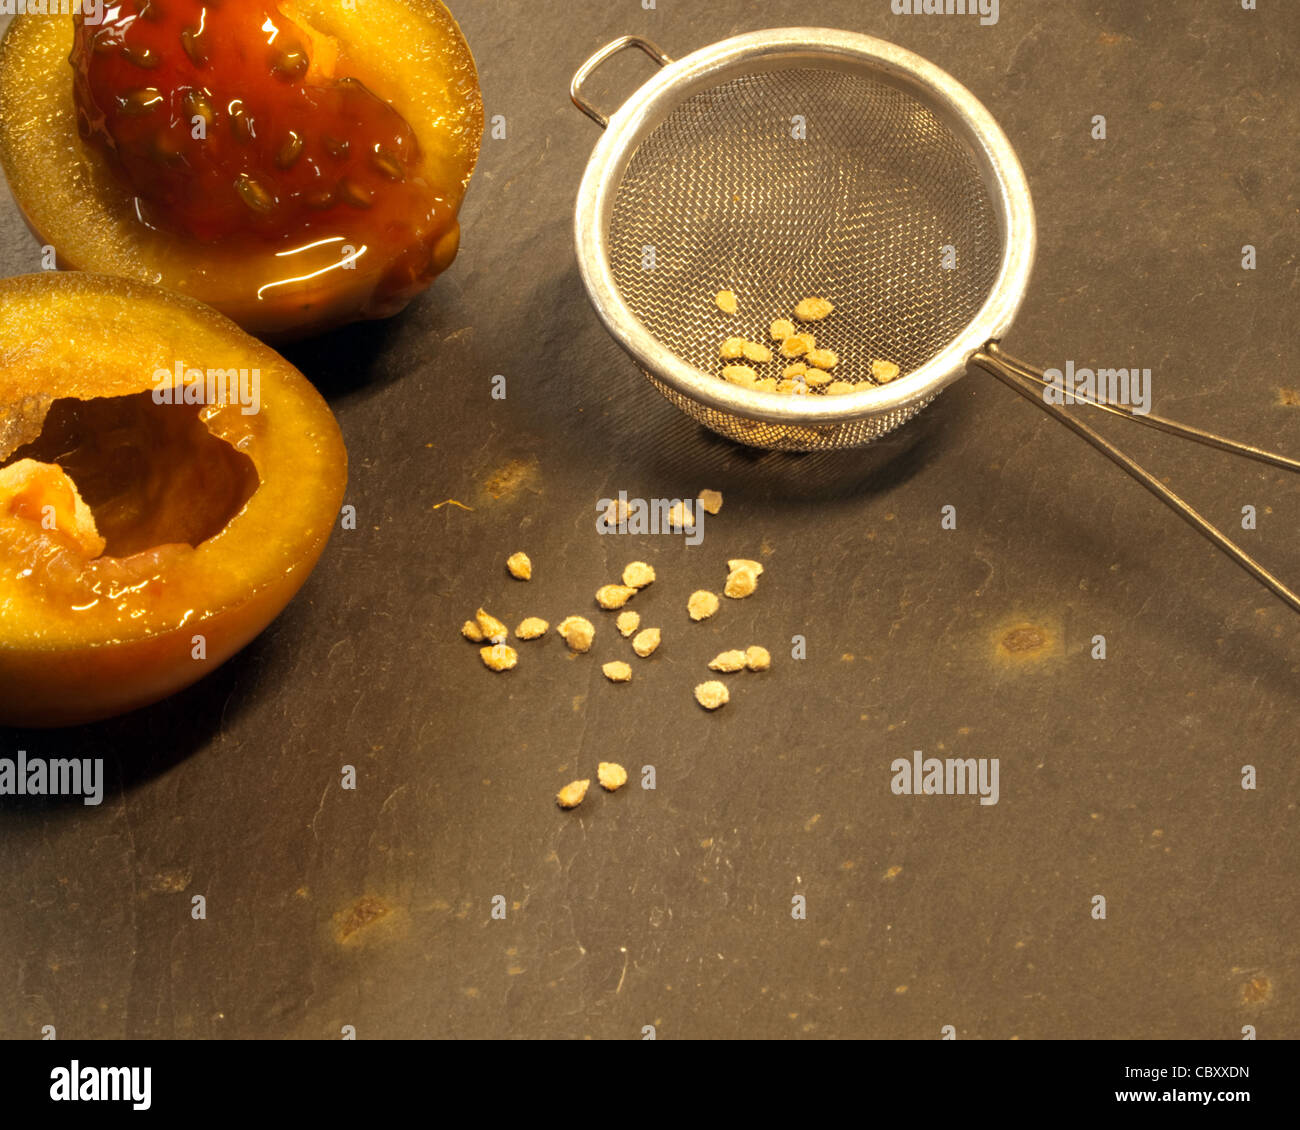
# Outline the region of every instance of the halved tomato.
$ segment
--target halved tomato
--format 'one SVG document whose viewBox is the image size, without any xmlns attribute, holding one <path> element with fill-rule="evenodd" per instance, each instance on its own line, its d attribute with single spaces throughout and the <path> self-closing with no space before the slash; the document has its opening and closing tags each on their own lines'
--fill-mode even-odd
<svg viewBox="0 0 1300 1130">
<path fill-rule="evenodd" d="M 16 16 L 0 45 L 0 163 L 31 228 L 56 252 L 58 266 L 150 281 L 209 303 L 258 336 L 286 340 L 359 318 L 385 317 L 401 309 L 451 263 L 459 246 L 458 212 L 482 142 L 483 110 L 474 61 L 454 19 L 438 0 L 221 0 L 122 0 L 105 6 L 102 23 L 28 14 Z"/>
<path fill-rule="evenodd" d="M 288 362 L 214 310 L 156 287 L 97 275 L 47 273 L 0 280 L 0 724 L 41 726 L 75 724 L 111 716 L 160 699 L 202 677 L 260 633 L 298 591 L 319 558 L 340 510 L 346 479 L 346 453 L 334 415 L 314 387 Z"/>
</svg>

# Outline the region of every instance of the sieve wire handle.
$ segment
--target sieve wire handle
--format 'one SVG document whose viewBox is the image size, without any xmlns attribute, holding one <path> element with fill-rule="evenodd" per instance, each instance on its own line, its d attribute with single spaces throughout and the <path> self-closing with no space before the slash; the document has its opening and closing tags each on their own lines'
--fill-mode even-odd
<svg viewBox="0 0 1300 1130">
<path fill-rule="evenodd" d="M 613 56 L 628 48 L 637 47 L 663 67 L 673 61 L 653 43 L 641 37 L 628 35 L 610 42 L 593 54 L 576 72 L 571 83 L 571 99 L 576 106 L 603 129 L 608 126 L 608 117 L 593 107 L 582 94 L 582 86 L 594 71 Z"/>
<path fill-rule="evenodd" d="M 1240 566 L 1296 611 L 1300 613 L 1300 596 L 1264 567 L 1178 495 L 1087 425 L 1043 397 L 1042 390 L 1053 385 L 1047 380 L 1043 371 L 1003 353 L 996 342 L 991 342 L 968 359 L 968 365 L 987 372 L 1065 425 L 1136 480 Z M 1300 471 L 1299 461 L 1158 417 L 1146 417 L 1120 406 L 1085 400 L 1085 404 L 1206 445 L 1294 471 Z"/>
</svg>

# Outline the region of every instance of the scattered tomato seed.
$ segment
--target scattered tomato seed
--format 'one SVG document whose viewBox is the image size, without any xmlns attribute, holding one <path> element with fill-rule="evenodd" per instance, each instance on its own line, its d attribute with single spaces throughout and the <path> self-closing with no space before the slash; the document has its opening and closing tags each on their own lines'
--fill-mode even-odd
<svg viewBox="0 0 1300 1130">
<path fill-rule="evenodd" d="M 512 554 L 506 561 L 507 568 L 511 575 L 517 579 L 526 581 L 531 579 L 532 571 L 532 563 L 527 554 L 520 551 Z"/>
<path fill-rule="evenodd" d="M 600 762 L 598 766 L 598 774 L 597 778 L 601 786 L 608 791 L 615 791 L 626 783 L 628 776 L 626 769 L 618 763 Z"/>
<path fill-rule="evenodd" d="M 556 795 L 557 802 L 561 808 L 572 809 L 581 804 L 586 794 L 590 784 L 590 779 L 576 780 L 563 787 Z"/>
</svg>

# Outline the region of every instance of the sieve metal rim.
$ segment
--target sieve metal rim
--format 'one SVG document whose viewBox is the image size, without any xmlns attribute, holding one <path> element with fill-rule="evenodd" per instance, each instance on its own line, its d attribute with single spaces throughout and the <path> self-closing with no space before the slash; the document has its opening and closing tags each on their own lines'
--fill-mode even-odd
<svg viewBox="0 0 1300 1130">
<path fill-rule="evenodd" d="M 974 95 L 942 69 L 902 47 L 868 35 L 834 29 L 796 27 L 763 30 L 726 39 L 668 63 L 609 116 L 605 132 L 593 150 L 579 188 L 574 218 L 575 242 L 580 275 L 592 305 L 611 336 L 647 371 L 680 393 L 721 412 L 774 424 L 845 424 L 924 404 L 965 372 L 967 359 L 1003 334 L 1014 319 L 1026 292 L 1036 250 L 1036 223 L 1027 181 L 1008 137 Z M 833 398 L 780 396 L 742 389 L 686 363 L 660 343 L 624 301 L 614 279 L 609 256 L 609 227 L 615 196 L 628 165 L 643 140 L 687 97 L 735 76 L 760 70 L 821 65 L 855 72 L 867 66 L 874 77 L 899 87 L 928 107 L 951 131 L 968 141 L 992 200 L 1003 244 L 998 274 L 982 307 L 948 345 L 919 368 L 893 382 Z M 584 75 L 615 46 L 610 45 L 579 73 Z"/>
</svg>

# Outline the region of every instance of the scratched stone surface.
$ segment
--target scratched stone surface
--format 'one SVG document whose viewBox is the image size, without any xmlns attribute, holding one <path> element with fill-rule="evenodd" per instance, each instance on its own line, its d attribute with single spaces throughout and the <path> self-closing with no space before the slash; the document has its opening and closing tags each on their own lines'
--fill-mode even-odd
<svg viewBox="0 0 1300 1130">
<path fill-rule="evenodd" d="M 571 73 L 602 42 L 639 31 L 676 56 L 743 30 L 794 24 L 848 27 L 898 42 L 950 71 L 985 103 L 1015 144 L 1035 197 L 1040 248 L 1031 288 L 1006 347 L 1031 361 L 1151 366 L 1156 412 L 1295 455 L 1300 449 L 1294 141 L 1300 126 L 1300 18 L 1280 5 L 1002 0 L 999 23 L 892 15 L 887 0 L 615 3 L 454 4 L 479 63 L 488 114 L 505 116 L 506 138 L 485 141 L 455 266 L 401 318 L 341 331 L 289 351 L 329 398 L 348 441 L 357 529 L 337 532 L 309 584 L 266 634 L 201 684 L 137 715 L 71 731 L 0 733 L 0 755 L 105 757 L 109 784 L 101 807 L 2 799 L 0 816 L 0 1036 L 209 1038 L 448 1037 L 668 1037 L 939 1038 L 1170 1037 L 1300 1037 L 1300 911 L 1297 907 L 1297 616 L 1079 440 L 986 376 L 966 377 L 907 427 L 869 449 L 816 458 L 757 454 L 712 438 L 659 397 L 606 334 L 584 298 L 572 249 L 570 210 L 598 130 L 568 102 Z M 1293 584 L 1300 580 L 1300 491 L 1288 474 L 1106 421 L 1100 426 Z M 593 652 L 573 658 L 556 635 L 525 645 L 514 673 L 492 675 L 457 630 L 480 603 L 507 620 L 587 614 L 599 625 Z M 594 503 L 604 495 L 679 498 L 706 486 L 726 495 L 698 546 L 671 536 L 598 536 Z M 891 762 L 923 755 L 1000 759 L 999 803 L 891 792 Z M 633 604 L 665 640 L 653 659 L 635 660 L 591 595 L 636 558 L 654 563 L 660 579 Z M 690 696 L 714 653 L 753 642 L 773 650 L 770 672 L 729 676 L 731 704 L 710 716 Z M 736 555 L 764 562 L 758 593 L 699 625 L 685 617 L 687 594 L 720 586 Z M 561 813 L 553 793 L 606 759 L 628 766 L 629 786 Z M 37 270 L 37 246 L 7 195 L 0 204 L 0 273 Z M 594 80 L 592 96 L 610 108 L 649 75 L 649 60 L 624 55 Z M 521 547 L 534 559 L 531 583 L 510 580 L 503 559 Z M 628 657 L 635 679 L 616 687 L 598 667 Z M 1258 247 L 1258 270 L 1241 270 L 1242 245 Z M 1258 529 L 1239 530 L 1244 505 L 1258 509 Z M 1093 115 L 1107 116 L 1106 141 L 1089 136 Z M 1258 789 L 1240 788 L 1243 765 L 1256 766 Z M 956 507 L 957 529 L 940 529 L 941 507 Z"/>
</svg>

